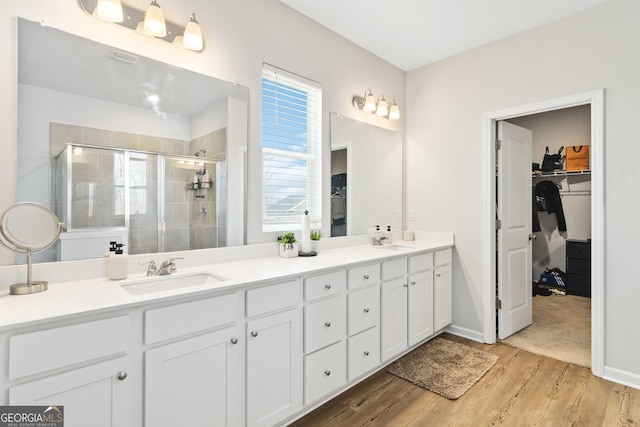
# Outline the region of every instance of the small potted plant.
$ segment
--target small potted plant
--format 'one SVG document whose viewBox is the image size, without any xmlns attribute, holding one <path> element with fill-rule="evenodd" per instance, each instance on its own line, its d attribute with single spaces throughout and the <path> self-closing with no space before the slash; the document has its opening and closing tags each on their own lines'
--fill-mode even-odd
<svg viewBox="0 0 640 427">
<path fill-rule="evenodd" d="M 314 252 L 318 253 L 319 251 L 320 246 L 319 242 L 323 236 L 323 232 L 320 230 L 313 230 L 310 232 L 311 246 L 311 251 Z"/>
<path fill-rule="evenodd" d="M 294 232 L 285 232 L 284 234 L 278 237 L 279 247 L 279 255 L 286 258 L 297 257 L 298 255 L 298 243 L 295 236 Z"/>
</svg>

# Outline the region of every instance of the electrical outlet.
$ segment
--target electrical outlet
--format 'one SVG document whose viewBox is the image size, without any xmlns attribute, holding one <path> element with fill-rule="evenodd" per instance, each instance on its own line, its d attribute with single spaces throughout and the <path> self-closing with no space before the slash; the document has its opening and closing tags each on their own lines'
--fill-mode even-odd
<svg viewBox="0 0 640 427">
<path fill-rule="evenodd" d="M 410 212 L 409 219 L 412 221 L 416 221 L 416 211 L 415 209 L 411 209 Z"/>
</svg>

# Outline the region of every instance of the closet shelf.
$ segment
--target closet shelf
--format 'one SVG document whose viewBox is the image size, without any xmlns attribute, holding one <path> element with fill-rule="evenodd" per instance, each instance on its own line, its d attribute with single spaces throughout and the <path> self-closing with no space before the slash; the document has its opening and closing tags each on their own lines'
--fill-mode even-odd
<svg viewBox="0 0 640 427">
<path fill-rule="evenodd" d="M 532 177 L 536 178 L 541 177 L 549 177 L 558 176 L 563 177 L 583 175 L 590 175 L 592 170 L 582 170 L 578 171 L 563 171 L 543 172 L 539 174 L 532 173 Z"/>
</svg>

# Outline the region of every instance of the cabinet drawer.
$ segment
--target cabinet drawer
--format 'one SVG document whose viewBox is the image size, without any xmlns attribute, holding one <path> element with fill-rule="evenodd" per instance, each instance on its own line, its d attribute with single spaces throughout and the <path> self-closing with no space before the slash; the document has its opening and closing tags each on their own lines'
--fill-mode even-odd
<svg viewBox="0 0 640 427">
<path fill-rule="evenodd" d="M 375 368 L 380 364 L 380 332 L 378 326 L 348 338 L 348 376 L 350 381 Z"/>
<path fill-rule="evenodd" d="M 240 306 L 238 294 L 231 294 L 222 296 L 164 307 L 145 311 L 144 339 L 146 344 L 151 344 L 232 323 L 238 318 Z"/>
<path fill-rule="evenodd" d="M 405 275 L 407 270 L 407 260 L 408 259 L 404 258 L 388 261 L 382 263 L 382 280 L 388 280 L 401 277 Z"/>
<path fill-rule="evenodd" d="M 435 254 L 435 266 L 439 266 L 449 264 L 453 263 L 452 262 L 452 250 L 450 247 L 449 249 L 438 251 Z"/>
<path fill-rule="evenodd" d="M 408 262 L 408 270 L 409 274 L 428 270 L 433 268 L 433 253 L 427 253 L 409 257 Z"/>
<path fill-rule="evenodd" d="M 129 348 L 131 323 L 129 315 L 82 323 L 30 333 L 12 336 L 9 342 L 9 379 L 14 379 L 99 358 L 126 352 Z"/>
<path fill-rule="evenodd" d="M 300 299 L 300 285 L 298 280 L 272 285 L 250 290 L 246 292 L 247 300 L 247 316 L 252 317 L 293 306 L 299 303 Z"/>
<path fill-rule="evenodd" d="M 344 270 L 331 273 L 310 277 L 304 279 L 304 289 L 305 301 L 311 301 L 323 297 L 337 294 L 346 290 L 346 272 Z"/>
<path fill-rule="evenodd" d="M 351 269 L 349 269 L 348 274 L 348 285 L 349 289 L 355 289 L 359 287 L 369 285 L 378 282 L 380 279 L 380 264 L 378 263 L 373 264 Z"/>
<path fill-rule="evenodd" d="M 304 375 L 305 393 L 305 404 L 308 404 L 320 398 L 338 388 L 346 383 L 346 343 L 342 341 L 305 357 Z"/>
<path fill-rule="evenodd" d="M 577 275 L 590 276 L 590 260 L 573 258 L 567 258 L 567 273 L 570 274 Z"/>
<path fill-rule="evenodd" d="M 318 302 L 310 304 L 304 307 L 304 348 L 305 354 L 311 353 L 321 348 L 343 339 L 346 335 L 346 301 L 344 295 L 340 295 Z"/>
<path fill-rule="evenodd" d="M 568 240 L 566 244 L 566 256 L 569 258 L 575 258 L 590 259 L 590 243 L 586 241 L 574 241 Z"/>
<path fill-rule="evenodd" d="M 353 335 L 364 330 L 379 324 L 380 316 L 380 297 L 379 284 L 374 286 L 351 292 L 348 297 L 348 327 L 349 335 Z"/>
</svg>

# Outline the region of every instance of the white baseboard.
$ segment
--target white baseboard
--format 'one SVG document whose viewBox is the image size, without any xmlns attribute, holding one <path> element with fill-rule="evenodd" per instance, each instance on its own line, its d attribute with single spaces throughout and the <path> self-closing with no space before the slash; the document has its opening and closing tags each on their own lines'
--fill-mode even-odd
<svg viewBox="0 0 640 427">
<path fill-rule="evenodd" d="M 458 326 L 453 324 L 451 324 L 445 328 L 445 332 L 458 336 L 472 340 L 477 342 L 484 343 L 484 334 L 480 331 L 476 331 Z"/>
<path fill-rule="evenodd" d="M 605 366 L 603 378 L 610 381 L 627 386 L 637 389 L 640 389 L 640 375 L 632 373 L 615 368 Z"/>
</svg>

